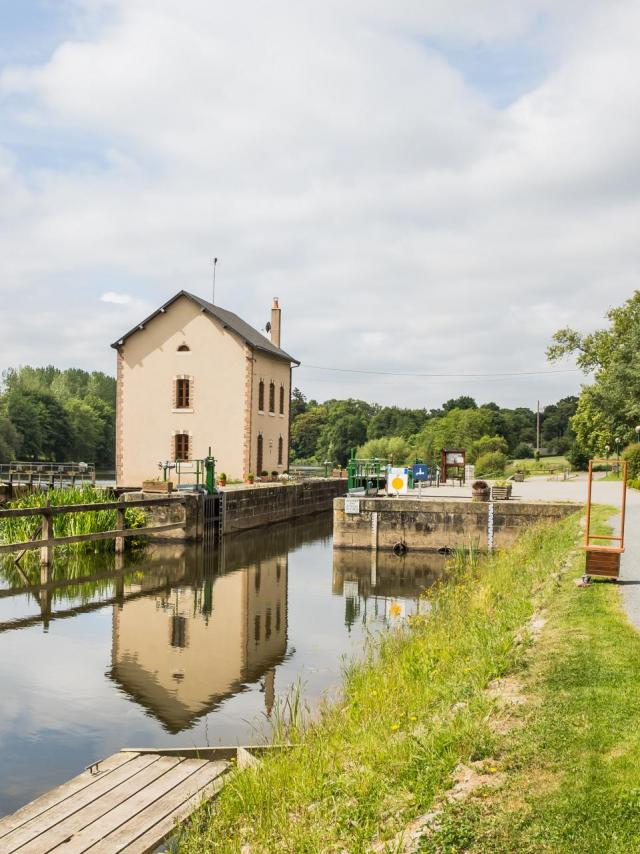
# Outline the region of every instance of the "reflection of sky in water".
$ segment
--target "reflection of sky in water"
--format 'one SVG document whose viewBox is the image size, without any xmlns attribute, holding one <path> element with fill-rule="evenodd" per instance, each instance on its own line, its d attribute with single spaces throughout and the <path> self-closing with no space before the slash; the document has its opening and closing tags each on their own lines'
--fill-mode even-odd
<svg viewBox="0 0 640 854">
<path fill-rule="evenodd" d="M 118 586 L 112 579 L 79 591 L 73 599 L 60 587 L 46 600 L 29 593 L 0 599 L 0 815 L 18 807 L 41 792 L 68 779 L 91 762 L 127 746 L 195 745 L 251 742 L 267 723 L 266 709 L 298 681 L 308 702 L 338 687 L 343 661 L 358 652 L 365 634 L 416 610 L 418 592 L 434 578 L 420 559 L 414 567 L 406 560 L 383 555 L 372 568 L 370 553 L 332 553 L 330 519 L 318 518 L 292 526 L 283 526 L 228 540 L 221 561 L 226 571 L 204 564 L 193 551 L 162 549 Z M 40 614 L 48 606 L 53 616 L 45 630 Z M 102 574 L 109 568 L 96 559 L 92 563 Z M 118 596 L 121 604 L 102 604 Z M 15 586 L 4 579 L 0 590 Z M 59 611 L 69 616 L 56 620 Z"/>
</svg>

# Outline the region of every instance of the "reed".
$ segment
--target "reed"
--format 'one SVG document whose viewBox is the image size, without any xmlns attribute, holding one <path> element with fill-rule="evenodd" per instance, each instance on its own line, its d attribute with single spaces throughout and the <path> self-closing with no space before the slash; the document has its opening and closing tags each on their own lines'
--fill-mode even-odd
<svg viewBox="0 0 640 854">
<path fill-rule="evenodd" d="M 116 500 L 115 494 L 109 490 L 95 488 L 91 486 L 79 486 L 29 494 L 10 503 L 8 508 L 19 509 L 41 507 L 48 501 L 54 506 L 78 504 L 99 504 Z M 97 511 L 63 514 L 54 517 L 53 526 L 54 537 L 63 537 L 95 533 L 115 529 L 117 514 L 115 510 L 97 510 Z M 40 523 L 40 518 L 36 514 L 32 517 L 5 518 L 0 520 L 0 543 L 25 542 L 33 538 Z M 114 540 L 102 540 L 100 541 L 56 546 L 56 554 L 85 553 L 93 553 L 114 550 Z M 125 513 L 125 527 L 130 528 L 140 528 L 146 524 L 146 513 L 136 508 L 128 508 Z M 24 561 L 31 562 L 35 553 L 28 553 Z M 129 538 L 125 544 L 131 545 Z"/>
</svg>

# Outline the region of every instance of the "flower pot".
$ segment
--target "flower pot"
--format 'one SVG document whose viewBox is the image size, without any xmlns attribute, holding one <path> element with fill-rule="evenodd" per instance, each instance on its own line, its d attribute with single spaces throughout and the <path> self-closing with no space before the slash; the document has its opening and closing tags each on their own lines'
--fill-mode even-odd
<svg viewBox="0 0 640 854">
<path fill-rule="evenodd" d="M 490 498 L 490 489 L 488 488 L 484 490 L 472 490 L 472 500 L 478 502 L 488 502 Z"/>
<path fill-rule="evenodd" d="M 155 481 L 151 480 L 149 481 L 144 481 L 142 485 L 142 490 L 145 492 L 169 494 L 173 491 L 173 481 Z"/>
<path fill-rule="evenodd" d="M 511 486 L 493 486 L 491 492 L 493 500 L 508 500 L 511 495 Z"/>
</svg>

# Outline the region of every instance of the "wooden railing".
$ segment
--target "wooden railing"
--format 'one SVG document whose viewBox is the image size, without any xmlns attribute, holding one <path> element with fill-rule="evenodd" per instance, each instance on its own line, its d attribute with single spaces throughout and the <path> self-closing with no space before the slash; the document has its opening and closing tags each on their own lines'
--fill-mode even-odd
<svg viewBox="0 0 640 854">
<path fill-rule="evenodd" d="M 129 529 L 125 529 L 125 513 L 127 509 L 132 508 L 185 505 L 187 498 L 178 496 L 171 498 L 125 500 L 87 504 L 65 505 L 49 505 L 32 508 L 27 508 L 0 510 L 0 519 L 40 516 L 41 521 L 32 539 L 28 541 L 0 544 L 0 554 L 20 551 L 20 557 L 29 549 L 40 549 L 40 563 L 47 566 L 51 561 L 53 548 L 60 545 L 114 539 L 116 553 L 121 553 L 124 549 L 124 540 L 128 537 L 154 535 L 173 530 L 184 529 L 186 522 L 186 517 L 178 522 Z M 115 510 L 117 514 L 116 519 L 116 528 L 112 530 L 56 538 L 53 533 L 53 519 L 59 515 L 93 512 L 100 512 L 106 510 Z"/>
</svg>

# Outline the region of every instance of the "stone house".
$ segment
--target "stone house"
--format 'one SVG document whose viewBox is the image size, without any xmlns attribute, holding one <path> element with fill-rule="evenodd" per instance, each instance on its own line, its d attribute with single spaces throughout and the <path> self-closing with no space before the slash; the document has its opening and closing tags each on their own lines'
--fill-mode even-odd
<svg viewBox="0 0 640 854">
<path fill-rule="evenodd" d="M 139 487 L 143 480 L 160 476 L 159 463 L 179 460 L 184 475 L 195 461 L 206 457 L 211 446 L 218 473 L 225 472 L 230 479 L 243 479 L 250 473 L 283 472 L 288 468 L 291 371 L 297 360 L 280 348 L 281 310 L 276 297 L 272 303 L 270 340 L 233 313 L 182 290 L 112 345 L 117 351 L 116 447 L 116 477 L 118 486 Z"/>
</svg>

